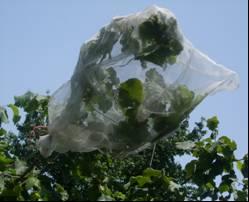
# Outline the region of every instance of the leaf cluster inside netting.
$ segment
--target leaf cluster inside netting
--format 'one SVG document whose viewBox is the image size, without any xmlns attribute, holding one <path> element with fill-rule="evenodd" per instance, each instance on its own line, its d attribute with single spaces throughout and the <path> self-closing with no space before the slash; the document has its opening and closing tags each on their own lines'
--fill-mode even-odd
<svg viewBox="0 0 249 202">
<path fill-rule="evenodd" d="M 116 17 L 107 25 L 102 28 L 93 38 L 83 44 L 80 51 L 79 59 L 71 79 L 60 87 L 52 96 L 49 103 L 49 135 L 41 137 L 39 143 L 41 153 L 45 156 L 50 155 L 52 151 L 63 152 L 71 151 L 88 152 L 95 150 L 107 151 L 119 154 L 128 154 L 143 148 L 147 145 L 171 134 L 177 129 L 179 125 L 206 96 L 222 90 L 230 90 L 238 87 L 238 77 L 236 73 L 216 63 L 198 50 L 188 41 L 179 28 L 175 16 L 167 9 L 152 6 L 142 12 L 126 16 Z"/>
</svg>

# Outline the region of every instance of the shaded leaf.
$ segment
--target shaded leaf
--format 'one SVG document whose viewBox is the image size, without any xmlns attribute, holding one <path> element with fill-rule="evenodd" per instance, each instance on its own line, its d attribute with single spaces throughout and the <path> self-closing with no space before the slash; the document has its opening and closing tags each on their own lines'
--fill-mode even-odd
<svg viewBox="0 0 249 202">
<path fill-rule="evenodd" d="M 195 173 L 197 164 L 197 160 L 192 160 L 192 161 L 187 164 L 186 163 L 185 169 L 186 173 L 186 177 L 187 179 L 192 177 Z"/>
<path fill-rule="evenodd" d="M 133 78 L 121 83 L 118 92 L 118 100 L 119 104 L 128 118 L 130 119 L 134 119 L 136 116 L 137 111 L 144 98 L 143 86 L 142 82 L 138 79 Z"/>
<path fill-rule="evenodd" d="M 246 154 L 243 158 L 244 162 L 242 166 L 241 171 L 242 173 L 245 178 L 248 178 L 248 154 Z"/>
<path fill-rule="evenodd" d="M 248 193 L 245 191 L 244 191 L 239 190 L 235 192 L 234 197 L 235 201 L 248 201 Z"/>
<path fill-rule="evenodd" d="M 2 128 L 0 128 L 0 136 L 5 135 L 6 134 L 6 130 Z"/>
<path fill-rule="evenodd" d="M 4 151 L 8 146 L 8 144 L 6 143 L 0 143 L 0 152 Z"/>
<path fill-rule="evenodd" d="M 6 156 L 1 156 L 0 154 L 0 165 L 3 164 L 1 165 L 5 164 L 9 164 L 13 162 L 13 160 L 5 157 Z"/>
<path fill-rule="evenodd" d="M 35 97 L 35 94 L 29 91 L 27 92 L 23 95 L 19 96 L 14 96 L 15 104 L 16 106 L 21 107 L 25 107 L 31 100 L 31 99 Z"/>
<path fill-rule="evenodd" d="M 163 76 L 160 74 L 158 72 L 156 69 L 157 68 L 153 68 L 151 69 L 146 72 L 146 80 L 144 81 L 152 83 L 150 82 L 154 82 L 153 83 L 158 85 L 163 88 L 167 87 L 166 86 Z"/>
<path fill-rule="evenodd" d="M 6 109 L 4 109 L 4 108 L 0 106 L 0 126 L 2 122 L 3 123 L 8 123 L 8 117 Z"/>
<path fill-rule="evenodd" d="M 2 176 L 0 176 L 0 195 L 5 188 L 5 184 L 4 177 Z"/>
<path fill-rule="evenodd" d="M 11 109 L 13 113 L 13 121 L 15 125 L 20 119 L 21 117 L 19 114 L 19 110 L 17 106 L 13 104 L 9 104 L 8 107 L 11 108 Z"/>
</svg>

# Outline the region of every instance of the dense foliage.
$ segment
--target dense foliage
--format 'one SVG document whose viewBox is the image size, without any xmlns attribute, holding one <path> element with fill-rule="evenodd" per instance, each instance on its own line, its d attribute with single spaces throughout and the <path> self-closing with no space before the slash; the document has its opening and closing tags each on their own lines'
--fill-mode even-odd
<svg viewBox="0 0 249 202">
<path fill-rule="evenodd" d="M 244 201 L 248 199 L 248 155 L 237 159 L 234 153 L 237 147 L 236 143 L 227 137 L 218 135 L 218 121 L 217 117 L 206 119 L 202 118 L 191 131 L 189 127 L 188 120 L 184 120 L 175 135 L 159 141 L 153 148 L 149 148 L 138 153 L 127 157 L 114 156 L 110 154 L 103 154 L 98 151 L 87 153 L 70 153 L 60 154 L 55 152 L 47 159 L 42 157 L 36 147 L 38 137 L 47 133 L 48 116 L 47 107 L 49 96 L 40 96 L 29 92 L 22 96 L 15 97 L 15 103 L 4 107 L 0 107 L 0 200 L 73 200 L 77 201 L 88 200 L 177 200 L 203 200 L 208 198 L 214 200 L 227 200 L 232 199 Z M 18 135 L 6 130 L 6 124 L 10 124 L 11 120 L 16 125 Z M 182 165 L 177 161 L 183 156 L 188 156 L 189 163 Z M 128 84 L 124 84 L 122 88 L 126 89 Z M 120 103 L 125 105 L 128 100 Z"/>
</svg>

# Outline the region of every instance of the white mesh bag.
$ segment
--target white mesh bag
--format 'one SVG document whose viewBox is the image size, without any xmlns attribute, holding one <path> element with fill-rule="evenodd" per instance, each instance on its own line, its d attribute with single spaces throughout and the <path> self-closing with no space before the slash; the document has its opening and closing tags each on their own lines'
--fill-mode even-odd
<svg viewBox="0 0 249 202">
<path fill-rule="evenodd" d="M 52 96 L 49 103 L 49 134 L 40 138 L 39 145 L 42 156 L 48 156 L 54 151 L 63 153 L 68 151 L 87 152 L 98 150 L 112 152 L 118 154 L 128 154 L 174 132 L 179 125 L 206 96 L 222 90 L 231 90 L 237 88 L 239 84 L 238 77 L 236 73 L 216 63 L 198 50 L 185 38 L 178 26 L 175 16 L 167 9 L 152 6 L 142 12 L 122 17 L 116 17 L 107 25 L 102 28 L 97 35 L 82 45 L 77 65 L 71 79 L 59 88 Z"/>
</svg>

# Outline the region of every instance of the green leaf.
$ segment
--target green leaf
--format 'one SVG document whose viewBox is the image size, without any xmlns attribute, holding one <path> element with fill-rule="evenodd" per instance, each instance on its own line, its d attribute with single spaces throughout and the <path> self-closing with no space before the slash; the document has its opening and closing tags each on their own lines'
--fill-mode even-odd
<svg viewBox="0 0 249 202">
<path fill-rule="evenodd" d="M 192 177 L 195 173 L 197 165 L 197 160 L 192 160 L 192 161 L 187 164 L 186 164 L 185 168 L 186 174 L 186 178 L 188 179 Z"/>
<path fill-rule="evenodd" d="M 4 108 L 0 106 L 0 126 L 2 122 L 3 123 L 8 123 L 8 117 L 6 109 L 4 109 Z"/>
<path fill-rule="evenodd" d="M 13 160 L 5 157 L 6 156 L 0 156 L 0 165 L 2 165 L 9 164 L 13 162 Z"/>
<path fill-rule="evenodd" d="M 114 68 L 112 67 L 111 67 L 106 70 L 108 74 L 109 82 L 110 83 L 112 84 L 110 85 L 116 85 L 120 83 L 120 81 L 118 77 L 117 78 L 117 74 Z"/>
<path fill-rule="evenodd" d="M 169 58 L 168 56 L 167 62 L 172 65 L 172 64 L 176 63 L 177 57 L 175 56 L 170 56 Z"/>
<path fill-rule="evenodd" d="M 98 102 L 99 106 L 99 109 L 105 113 L 112 107 L 112 101 L 106 97 L 102 97 L 100 101 Z"/>
<path fill-rule="evenodd" d="M 101 184 L 100 187 L 101 188 L 99 188 L 101 192 L 108 196 L 111 196 L 112 195 L 112 191 L 109 189 L 107 185 L 102 186 Z"/>
<path fill-rule="evenodd" d="M 225 136 L 223 136 L 219 138 L 218 141 L 220 143 L 223 145 L 223 148 L 226 147 L 231 151 L 235 151 L 237 148 L 237 146 L 235 142 L 231 140 L 227 137 Z"/>
<path fill-rule="evenodd" d="M 205 185 L 208 189 L 209 190 L 214 190 L 214 184 L 210 182 L 207 182 L 209 183 L 205 183 L 207 184 Z"/>
<path fill-rule="evenodd" d="M 25 174 L 25 172 L 28 168 L 26 164 L 27 163 L 18 159 L 15 161 L 16 176 L 17 175 L 22 175 L 24 172 Z"/>
<path fill-rule="evenodd" d="M 156 170 L 152 168 L 148 168 L 143 171 L 143 176 L 152 177 L 158 177 L 162 176 L 162 174 L 160 170 Z"/>
<path fill-rule="evenodd" d="M 5 170 L 5 174 L 6 173 L 10 175 L 16 175 L 16 170 L 13 168 L 7 168 L 9 169 Z"/>
<path fill-rule="evenodd" d="M 39 188 L 40 186 L 40 180 L 37 178 L 32 176 L 28 178 L 25 182 L 25 186 L 27 190 L 28 190 L 34 187 Z"/>
<path fill-rule="evenodd" d="M 180 185 L 172 181 L 170 181 L 169 186 L 170 191 L 173 192 L 174 192 L 180 189 L 182 187 Z"/>
<path fill-rule="evenodd" d="M 191 150 L 195 147 L 195 143 L 192 141 L 186 141 L 184 142 L 176 142 L 176 147 L 177 149 L 186 150 Z"/>
<path fill-rule="evenodd" d="M 173 64 L 176 60 L 175 61 L 176 56 L 180 54 L 183 49 L 180 38 L 178 36 L 177 31 L 177 25 L 176 20 L 172 18 L 166 21 L 162 21 L 157 15 L 153 15 L 140 24 L 138 31 L 140 37 L 142 42 L 142 50 L 137 58 L 143 61 L 147 61 L 162 66 L 166 63 Z"/>
<path fill-rule="evenodd" d="M 38 102 L 49 99 L 47 97 L 47 96 L 38 95 L 35 97 Z"/>
<path fill-rule="evenodd" d="M 114 198 L 120 200 L 124 201 L 126 199 L 126 195 L 121 192 L 117 191 L 119 192 L 115 192 L 113 195 Z"/>
<path fill-rule="evenodd" d="M 6 143 L 0 143 L 0 152 L 4 151 L 8 146 L 8 144 Z"/>
<path fill-rule="evenodd" d="M 156 70 L 156 68 L 153 68 L 149 70 L 146 73 L 146 77 L 145 81 L 150 83 L 150 85 L 156 84 L 163 88 L 167 87 L 166 86 L 163 76 L 157 72 L 159 71 Z"/>
<path fill-rule="evenodd" d="M 1 194 L 5 188 L 5 180 L 3 176 L 0 176 L 0 196 Z"/>
<path fill-rule="evenodd" d="M 181 113 L 183 113 L 191 109 L 192 109 L 194 103 L 194 99 L 195 95 L 193 91 L 189 90 L 187 86 L 185 85 L 179 85 L 175 90 L 174 88 L 173 94 L 174 92 L 174 97 L 172 101 L 172 105 L 174 110 L 180 114 Z"/>
<path fill-rule="evenodd" d="M 225 183 L 221 184 L 219 187 L 219 191 L 222 193 L 227 192 L 229 192 L 230 188 L 231 187 L 227 184 L 223 184 Z"/>
<path fill-rule="evenodd" d="M 121 106 L 125 113 L 128 117 L 133 118 L 137 115 L 136 114 L 138 107 L 142 102 L 144 98 L 143 86 L 142 82 L 138 79 L 132 78 L 134 79 L 130 79 L 120 84 L 118 96 L 119 105 Z"/>
<path fill-rule="evenodd" d="M 171 181 L 170 178 L 164 175 L 163 177 L 162 175 L 162 179 L 166 188 L 167 187 L 169 186 Z"/>
<path fill-rule="evenodd" d="M 15 102 L 15 105 L 19 107 L 25 107 L 31 100 L 32 99 L 35 97 L 35 94 L 29 91 L 27 92 L 23 95 L 19 96 L 15 96 L 14 98 Z"/>
<path fill-rule="evenodd" d="M 237 166 L 238 170 L 240 170 L 241 171 L 243 167 L 243 162 L 239 161 L 237 161 Z"/>
<path fill-rule="evenodd" d="M 236 194 L 235 192 L 234 197 L 235 201 L 248 201 L 248 193 L 245 191 L 238 190 L 237 192 L 236 190 Z"/>
<path fill-rule="evenodd" d="M 111 196 L 107 196 L 103 194 L 98 198 L 97 202 L 98 201 L 114 201 L 114 200 Z"/>
<path fill-rule="evenodd" d="M 122 46 L 121 51 L 127 53 L 127 52 L 132 53 L 132 54 L 137 55 L 137 53 L 139 49 L 139 42 L 137 38 L 133 37 L 134 28 L 133 27 L 129 27 L 124 33 L 122 33 L 120 41 L 120 43 Z"/>
<path fill-rule="evenodd" d="M 55 190 L 60 194 L 62 202 L 63 201 L 64 201 L 68 200 L 69 196 L 67 192 L 64 188 L 64 187 L 57 183 L 55 185 Z"/>
<path fill-rule="evenodd" d="M 207 127 L 211 130 L 213 131 L 217 129 L 218 127 L 219 121 L 217 117 L 218 116 L 214 116 L 214 117 L 208 119 L 207 122 Z"/>
<path fill-rule="evenodd" d="M 120 98 L 120 100 L 121 106 L 128 107 L 132 105 L 129 101 L 133 102 L 140 103 L 143 101 L 143 85 L 141 81 L 139 79 L 133 78 L 134 79 L 130 79 L 120 84 L 119 92 Z M 124 93 L 125 96 L 128 96 L 126 97 L 124 97 L 122 93 Z M 123 101 L 125 102 L 122 102 Z"/>
<path fill-rule="evenodd" d="M 244 177 L 244 178 L 248 178 L 248 154 L 246 154 L 243 158 L 244 162 L 242 166 L 241 171 Z"/>
<path fill-rule="evenodd" d="M 137 177 L 132 177 L 132 181 L 134 182 L 135 181 L 138 183 L 139 187 L 143 187 L 145 184 L 150 183 L 152 182 L 150 177 L 146 176 L 135 176 Z"/>
<path fill-rule="evenodd" d="M 0 128 L 0 136 L 5 135 L 6 134 L 6 130 L 2 128 Z"/>
<path fill-rule="evenodd" d="M 0 198 L 8 199 L 10 201 L 18 201 L 18 197 L 20 197 L 20 190 L 21 190 L 20 186 L 17 185 L 14 189 L 7 189 L 5 188 L 2 192 L 0 196 L 2 197 Z M 19 200 L 22 201 L 24 200 Z"/>
<path fill-rule="evenodd" d="M 13 104 L 9 104 L 8 107 L 11 108 L 11 109 L 13 113 L 13 121 L 15 125 L 20 119 L 21 117 L 19 114 L 19 110 L 17 106 Z"/>
</svg>

